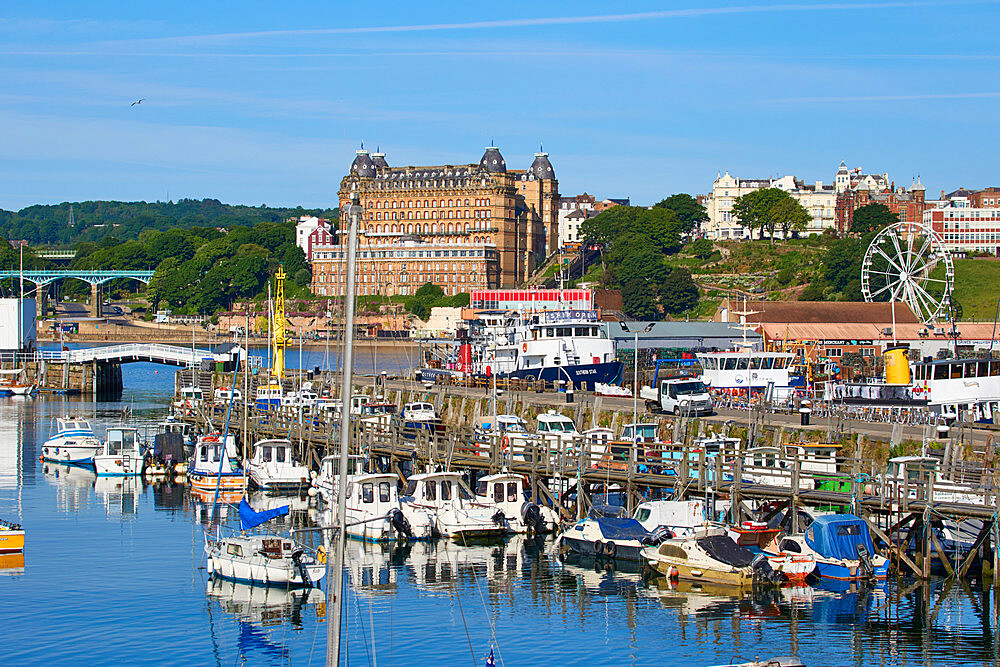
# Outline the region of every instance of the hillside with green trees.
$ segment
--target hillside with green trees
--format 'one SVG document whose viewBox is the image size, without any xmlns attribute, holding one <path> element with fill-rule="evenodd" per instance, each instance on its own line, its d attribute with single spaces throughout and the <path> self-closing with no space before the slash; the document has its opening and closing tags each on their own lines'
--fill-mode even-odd
<svg viewBox="0 0 1000 667">
<path fill-rule="evenodd" d="M 92 201 L 30 206 L 16 212 L 0 210 L 0 236 L 14 240 L 23 240 L 36 245 L 70 245 L 79 242 L 97 242 L 107 237 L 128 240 L 135 239 L 146 230 L 187 229 L 197 227 L 215 227 L 227 229 L 238 226 L 252 226 L 262 222 L 279 223 L 293 216 L 314 215 L 336 220 L 338 213 L 336 209 L 308 209 L 224 204 L 214 199 L 193 200 L 182 199 L 175 202 L 138 202 Z M 72 205 L 73 225 L 69 224 Z"/>
<path fill-rule="evenodd" d="M 599 281 L 603 287 L 621 290 L 625 314 L 643 320 L 663 319 L 664 314 L 677 315 L 692 311 L 699 305 L 699 290 L 692 278 L 690 268 L 669 262 L 682 248 L 682 240 L 704 216 L 704 209 L 689 195 L 675 195 L 650 208 L 622 206 L 609 208 L 581 224 L 581 231 L 586 245 L 599 247 L 601 253 Z M 584 279 L 596 277 L 591 274 Z"/>
</svg>

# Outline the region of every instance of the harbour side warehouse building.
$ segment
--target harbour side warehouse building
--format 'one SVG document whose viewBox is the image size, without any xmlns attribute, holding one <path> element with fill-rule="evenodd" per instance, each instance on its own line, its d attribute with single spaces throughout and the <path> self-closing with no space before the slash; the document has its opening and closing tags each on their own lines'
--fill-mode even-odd
<svg viewBox="0 0 1000 667">
<path fill-rule="evenodd" d="M 498 148 L 489 146 L 478 163 L 455 165 L 390 167 L 383 153 L 358 150 L 348 174 L 342 179 L 338 195 L 343 209 L 356 191 L 364 210 L 358 250 L 357 283 L 358 294 L 410 295 L 428 281 L 442 287 L 447 295 L 519 285 L 558 248 L 558 184 L 547 153 L 538 152 L 527 170 L 509 170 Z M 312 288 L 316 294 L 334 296 L 344 294 L 346 250 L 336 234 L 334 244 L 314 248 Z"/>
</svg>

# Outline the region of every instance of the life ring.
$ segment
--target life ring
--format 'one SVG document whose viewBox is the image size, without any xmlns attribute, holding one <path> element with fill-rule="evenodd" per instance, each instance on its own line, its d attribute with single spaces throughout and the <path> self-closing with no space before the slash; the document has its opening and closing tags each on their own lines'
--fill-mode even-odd
<svg viewBox="0 0 1000 667">
<path fill-rule="evenodd" d="M 204 436 L 204 441 L 207 442 L 218 442 L 219 440 L 217 436 L 208 435 L 210 436 Z"/>
<path fill-rule="evenodd" d="M 510 440 L 508 435 L 504 435 L 501 440 L 500 444 L 503 451 L 508 451 L 510 446 Z"/>
<path fill-rule="evenodd" d="M 616 555 L 616 544 L 612 541 L 608 541 L 604 546 L 604 554 L 613 559 Z"/>
<path fill-rule="evenodd" d="M 324 546 L 320 545 L 317 551 L 317 560 L 319 564 L 326 564 L 327 560 L 327 554 Z"/>
<path fill-rule="evenodd" d="M 522 343 L 522 352 L 526 353 L 527 349 L 527 343 Z"/>
</svg>

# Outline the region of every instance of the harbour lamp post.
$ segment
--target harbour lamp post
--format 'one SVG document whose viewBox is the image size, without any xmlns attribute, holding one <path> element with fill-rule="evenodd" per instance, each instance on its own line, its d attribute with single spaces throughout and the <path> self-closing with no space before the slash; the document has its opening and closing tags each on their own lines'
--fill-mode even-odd
<svg viewBox="0 0 1000 667">
<path fill-rule="evenodd" d="M 638 385 L 638 339 L 640 331 L 638 329 L 634 331 L 630 330 L 625 321 L 619 321 L 624 332 L 629 332 L 634 333 L 634 351 L 633 364 L 634 374 L 632 391 L 633 395 L 633 437 L 635 441 L 638 438 L 636 425 L 637 421 Z M 655 323 L 650 321 L 642 331 L 642 333 L 647 333 L 652 330 Z"/>
</svg>

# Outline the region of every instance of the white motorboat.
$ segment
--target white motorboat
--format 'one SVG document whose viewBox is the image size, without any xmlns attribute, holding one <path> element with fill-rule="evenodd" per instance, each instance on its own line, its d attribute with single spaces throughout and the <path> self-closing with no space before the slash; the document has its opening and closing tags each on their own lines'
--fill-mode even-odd
<svg viewBox="0 0 1000 667">
<path fill-rule="evenodd" d="M 654 534 L 663 530 L 669 531 L 671 537 L 677 538 L 692 536 L 696 534 L 706 534 L 715 528 L 717 532 L 724 532 L 724 525 L 711 520 L 715 516 L 707 509 L 704 500 L 687 500 L 681 501 L 659 500 L 643 502 L 637 506 L 633 516 L 647 531 Z M 723 509 L 729 508 L 727 500 Z"/>
<path fill-rule="evenodd" d="M 396 405 L 388 402 L 381 401 L 365 402 L 358 408 L 357 417 L 363 423 L 374 424 L 383 427 L 388 426 L 391 422 L 392 417 L 396 412 Z"/>
<path fill-rule="evenodd" d="M 95 469 L 98 476 L 130 476 L 142 474 L 145 463 L 145 456 L 139 432 L 136 428 L 118 426 L 107 428 L 107 433 L 101 452 L 93 457 Z"/>
<path fill-rule="evenodd" d="M 398 476 L 386 473 L 356 475 L 347 487 L 346 531 L 349 536 L 360 540 L 380 542 L 404 539 L 431 539 L 435 530 L 433 514 L 428 511 L 410 510 L 408 518 L 403 512 L 397 490 Z"/>
<path fill-rule="evenodd" d="M 319 473 L 311 471 L 310 475 L 311 481 L 310 495 L 319 495 L 324 502 L 335 503 L 337 490 L 340 478 L 340 455 L 327 455 L 321 461 Z M 365 457 L 357 455 L 349 455 L 345 474 L 349 483 L 355 476 L 363 474 L 366 461 Z"/>
<path fill-rule="evenodd" d="M 242 400 L 242 392 L 238 389 L 232 389 L 228 387 L 220 387 L 214 390 L 214 401 L 217 403 L 228 403 L 232 401 L 238 402 Z"/>
<path fill-rule="evenodd" d="M 274 492 L 283 491 L 300 491 L 308 488 L 310 484 L 310 469 L 296 461 L 292 454 L 292 443 L 286 439 L 259 440 L 254 444 L 252 456 L 244 462 L 251 485 L 262 490 Z"/>
<path fill-rule="evenodd" d="M 101 441 L 96 435 L 88 420 L 69 417 L 56 419 L 57 427 L 57 433 L 51 437 L 42 444 L 42 458 L 47 461 L 68 464 L 91 464 L 94 456 L 100 452 L 103 446 Z"/>
<path fill-rule="evenodd" d="M 475 453 L 488 456 L 494 440 L 495 440 L 506 457 L 512 450 L 517 458 L 525 458 L 541 441 L 540 437 L 529 432 L 527 428 L 527 421 L 519 416 L 499 414 L 494 417 L 483 417 L 475 429 L 474 435 L 478 446 Z"/>
<path fill-rule="evenodd" d="M 225 447 L 222 442 L 222 436 L 218 434 L 200 435 L 195 446 L 195 451 L 188 463 L 187 478 L 193 488 L 208 491 L 214 491 L 218 488 L 225 491 L 241 490 L 245 488 L 245 481 L 244 471 L 240 465 L 236 447 L 235 435 L 230 434 L 225 437 Z"/>
<path fill-rule="evenodd" d="M 503 516 L 496 510 L 476 502 L 475 497 L 457 472 L 438 472 L 413 475 L 408 480 L 405 495 L 401 498 L 403 513 L 412 526 L 422 513 L 428 513 L 433 517 L 436 533 L 460 541 L 473 538 L 502 535 L 506 530 Z"/>
<path fill-rule="evenodd" d="M 14 396 L 32 396 L 37 390 L 37 386 L 33 383 L 28 383 L 24 384 L 13 384 L 8 387 Z"/>
<path fill-rule="evenodd" d="M 240 504 L 239 509 L 242 533 L 234 536 L 210 538 L 206 536 L 205 549 L 209 574 L 226 579 L 265 585 L 277 585 L 289 587 L 304 586 L 313 586 L 321 580 L 326 571 L 325 552 L 312 553 L 307 548 L 288 537 L 266 534 L 248 534 L 244 532 L 276 517 L 288 513 L 288 506 L 262 512 L 255 512 L 244 498 Z"/>
<path fill-rule="evenodd" d="M 578 522 L 559 535 L 558 543 L 581 555 L 637 561 L 642 559 L 641 552 L 651 542 L 652 536 L 639 522 L 631 518 L 603 516 L 593 511 L 590 516 Z"/>
<path fill-rule="evenodd" d="M 183 414 L 188 415 L 192 415 L 199 408 L 203 401 L 203 393 L 201 388 L 196 386 L 181 387 L 179 399 L 172 404 L 174 408 Z"/>
<path fill-rule="evenodd" d="M 977 505 L 982 505 L 987 499 L 987 493 L 984 488 L 962 483 L 947 479 L 940 470 L 940 461 L 934 457 L 918 456 L 904 456 L 890 458 L 886 471 L 881 477 L 881 495 L 891 502 L 898 503 L 906 499 L 926 499 L 929 483 L 933 478 L 933 501 L 938 502 Z"/>
<path fill-rule="evenodd" d="M 546 445 L 551 453 L 557 453 L 564 449 L 571 451 L 583 445 L 585 439 L 578 429 L 573 420 L 566 416 L 559 414 L 553 409 L 538 415 L 536 433 Z"/>
<path fill-rule="evenodd" d="M 502 513 L 504 524 L 508 531 L 516 533 L 534 532 L 538 534 L 557 531 L 560 521 L 558 513 L 550 507 L 536 504 L 530 500 L 530 495 L 526 489 L 524 477 L 510 473 L 499 473 L 479 478 L 476 487 L 476 500 L 482 506 L 491 508 Z"/>
<path fill-rule="evenodd" d="M 290 392 L 281 397 L 280 406 L 290 408 L 301 408 L 307 411 L 312 410 L 319 400 L 318 393 L 308 389 L 301 389 L 299 390 Z"/>
</svg>

